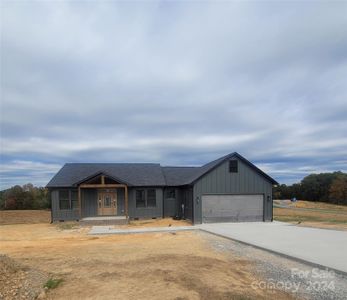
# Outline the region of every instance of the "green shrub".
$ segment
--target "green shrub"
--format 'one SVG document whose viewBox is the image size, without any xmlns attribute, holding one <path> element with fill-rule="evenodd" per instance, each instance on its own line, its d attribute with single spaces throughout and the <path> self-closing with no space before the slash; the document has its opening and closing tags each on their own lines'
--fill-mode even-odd
<svg viewBox="0 0 347 300">
<path fill-rule="evenodd" d="M 53 289 L 57 287 L 58 287 L 59 284 L 63 282 L 63 279 L 55 279 L 51 278 L 45 283 L 44 288 Z"/>
</svg>

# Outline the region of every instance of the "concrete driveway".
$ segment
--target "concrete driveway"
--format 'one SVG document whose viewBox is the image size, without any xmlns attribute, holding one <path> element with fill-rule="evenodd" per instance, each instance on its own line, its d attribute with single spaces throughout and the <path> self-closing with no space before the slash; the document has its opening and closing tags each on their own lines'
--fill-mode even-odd
<svg viewBox="0 0 347 300">
<path fill-rule="evenodd" d="M 224 223 L 204 224 L 198 225 L 202 230 L 225 237 L 252 245 L 281 254 L 322 266 L 330 268 L 347 274 L 347 232 L 332 230 L 303 227 L 281 222 L 264 223 L 266 222 L 253 222 L 251 223 Z"/>
</svg>

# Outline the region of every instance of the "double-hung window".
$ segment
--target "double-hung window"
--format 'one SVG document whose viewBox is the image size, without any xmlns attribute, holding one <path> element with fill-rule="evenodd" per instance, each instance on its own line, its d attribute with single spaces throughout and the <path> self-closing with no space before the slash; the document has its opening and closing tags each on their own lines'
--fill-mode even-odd
<svg viewBox="0 0 347 300">
<path fill-rule="evenodd" d="M 154 189 L 151 189 L 147 190 L 147 207 L 156 207 L 156 190 Z"/>
<path fill-rule="evenodd" d="M 78 192 L 75 190 L 71 190 L 71 208 L 74 209 L 78 209 Z"/>
<path fill-rule="evenodd" d="M 78 209 L 78 192 L 75 190 L 59 190 L 59 209 L 61 210 L 65 210 Z"/>
<path fill-rule="evenodd" d="M 139 208 L 147 208 L 156 207 L 156 190 L 154 189 L 146 189 L 141 190 L 136 190 L 136 207 Z"/>
<path fill-rule="evenodd" d="M 60 190 L 59 193 L 59 209 L 62 210 L 67 210 L 71 208 L 70 203 L 69 194 L 69 190 Z"/>
<path fill-rule="evenodd" d="M 136 190 L 136 207 L 139 208 L 146 207 L 145 190 Z"/>
</svg>

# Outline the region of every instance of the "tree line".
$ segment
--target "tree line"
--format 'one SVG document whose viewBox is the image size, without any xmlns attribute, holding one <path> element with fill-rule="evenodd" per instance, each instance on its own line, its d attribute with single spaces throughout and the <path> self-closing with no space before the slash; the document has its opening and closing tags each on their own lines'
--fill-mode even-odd
<svg viewBox="0 0 347 300">
<path fill-rule="evenodd" d="M 295 197 L 296 199 L 312 201 L 326 202 L 334 204 L 342 204 L 347 205 L 347 174 L 339 171 L 340 172 L 313 174 L 311 174 L 303 178 L 300 183 L 296 183 L 291 185 L 284 185 L 286 184 L 279 185 L 273 189 L 273 199 L 291 199 Z"/>
<path fill-rule="evenodd" d="M 290 199 L 294 198 L 302 200 L 325 202 L 336 204 L 342 204 L 347 205 L 347 173 L 339 172 L 329 173 L 311 174 L 303 178 L 300 183 L 296 183 L 291 185 L 287 185 L 283 184 L 279 185 L 273 189 L 273 199 Z M 41 187 L 35 187 L 33 184 L 29 183 L 22 186 L 17 185 L 0 192 L 0 209 L 5 209 L 9 210 L 18 209 L 47 209 L 51 206 L 48 189 Z"/>
<path fill-rule="evenodd" d="M 48 209 L 51 205 L 48 190 L 42 187 L 35 187 L 33 184 L 29 183 L 22 186 L 16 185 L 6 190 L 0 192 L 0 209 L 14 210 L 19 209 Z"/>
</svg>

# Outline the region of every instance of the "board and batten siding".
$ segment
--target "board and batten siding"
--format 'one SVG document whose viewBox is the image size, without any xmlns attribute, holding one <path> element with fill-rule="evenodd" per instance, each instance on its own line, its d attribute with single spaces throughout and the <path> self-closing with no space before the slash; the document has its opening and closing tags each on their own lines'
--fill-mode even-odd
<svg viewBox="0 0 347 300">
<path fill-rule="evenodd" d="M 120 216 L 124 216 L 125 214 L 125 192 L 124 188 L 117 188 L 117 215 Z"/>
<path fill-rule="evenodd" d="M 128 192 L 129 216 L 131 218 L 161 218 L 163 215 L 163 189 L 161 188 L 149 187 L 141 188 L 143 187 L 140 187 L 136 188 L 130 188 Z M 147 190 L 150 189 L 155 189 L 156 191 L 156 207 L 145 207 L 137 208 L 136 205 L 136 190 Z"/>
<path fill-rule="evenodd" d="M 77 209 L 73 209 L 60 210 L 59 205 L 59 190 L 57 189 L 52 191 L 51 190 L 52 217 L 52 221 L 61 221 L 59 220 L 69 221 L 78 220 L 79 218 L 79 210 Z"/>
<path fill-rule="evenodd" d="M 229 160 L 224 161 L 223 163 L 196 181 L 193 187 L 194 223 L 202 223 L 202 204 L 201 206 L 202 195 L 215 194 L 260 194 L 264 195 L 264 221 L 272 221 L 272 183 L 267 179 L 250 167 L 238 159 L 238 173 L 229 173 Z"/>
<path fill-rule="evenodd" d="M 85 217 L 92 217 L 97 216 L 98 212 L 97 201 L 97 190 L 95 189 L 81 189 L 81 212 L 82 218 Z"/>
<path fill-rule="evenodd" d="M 152 188 L 156 190 L 156 207 L 142 208 L 136 208 L 135 189 L 129 189 L 128 193 L 129 209 L 129 217 L 134 218 L 145 218 L 162 217 L 163 203 L 163 188 Z M 97 206 L 98 204 L 98 193 L 97 189 L 81 189 L 81 218 L 88 217 L 98 216 Z M 51 190 L 52 214 L 52 220 L 55 221 L 65 220 L 63 221 L 78 220 L 79 218 L 79 213 L 78 209 L 60 210 L 59 205 L 59 189 Z M 117 215 L 125 215 L 125 190 L 120 188 L 121 189 L 117 189 Z M 150 189 L 148 188 L 137 188 L 140 189 Z"/>
</svg>

